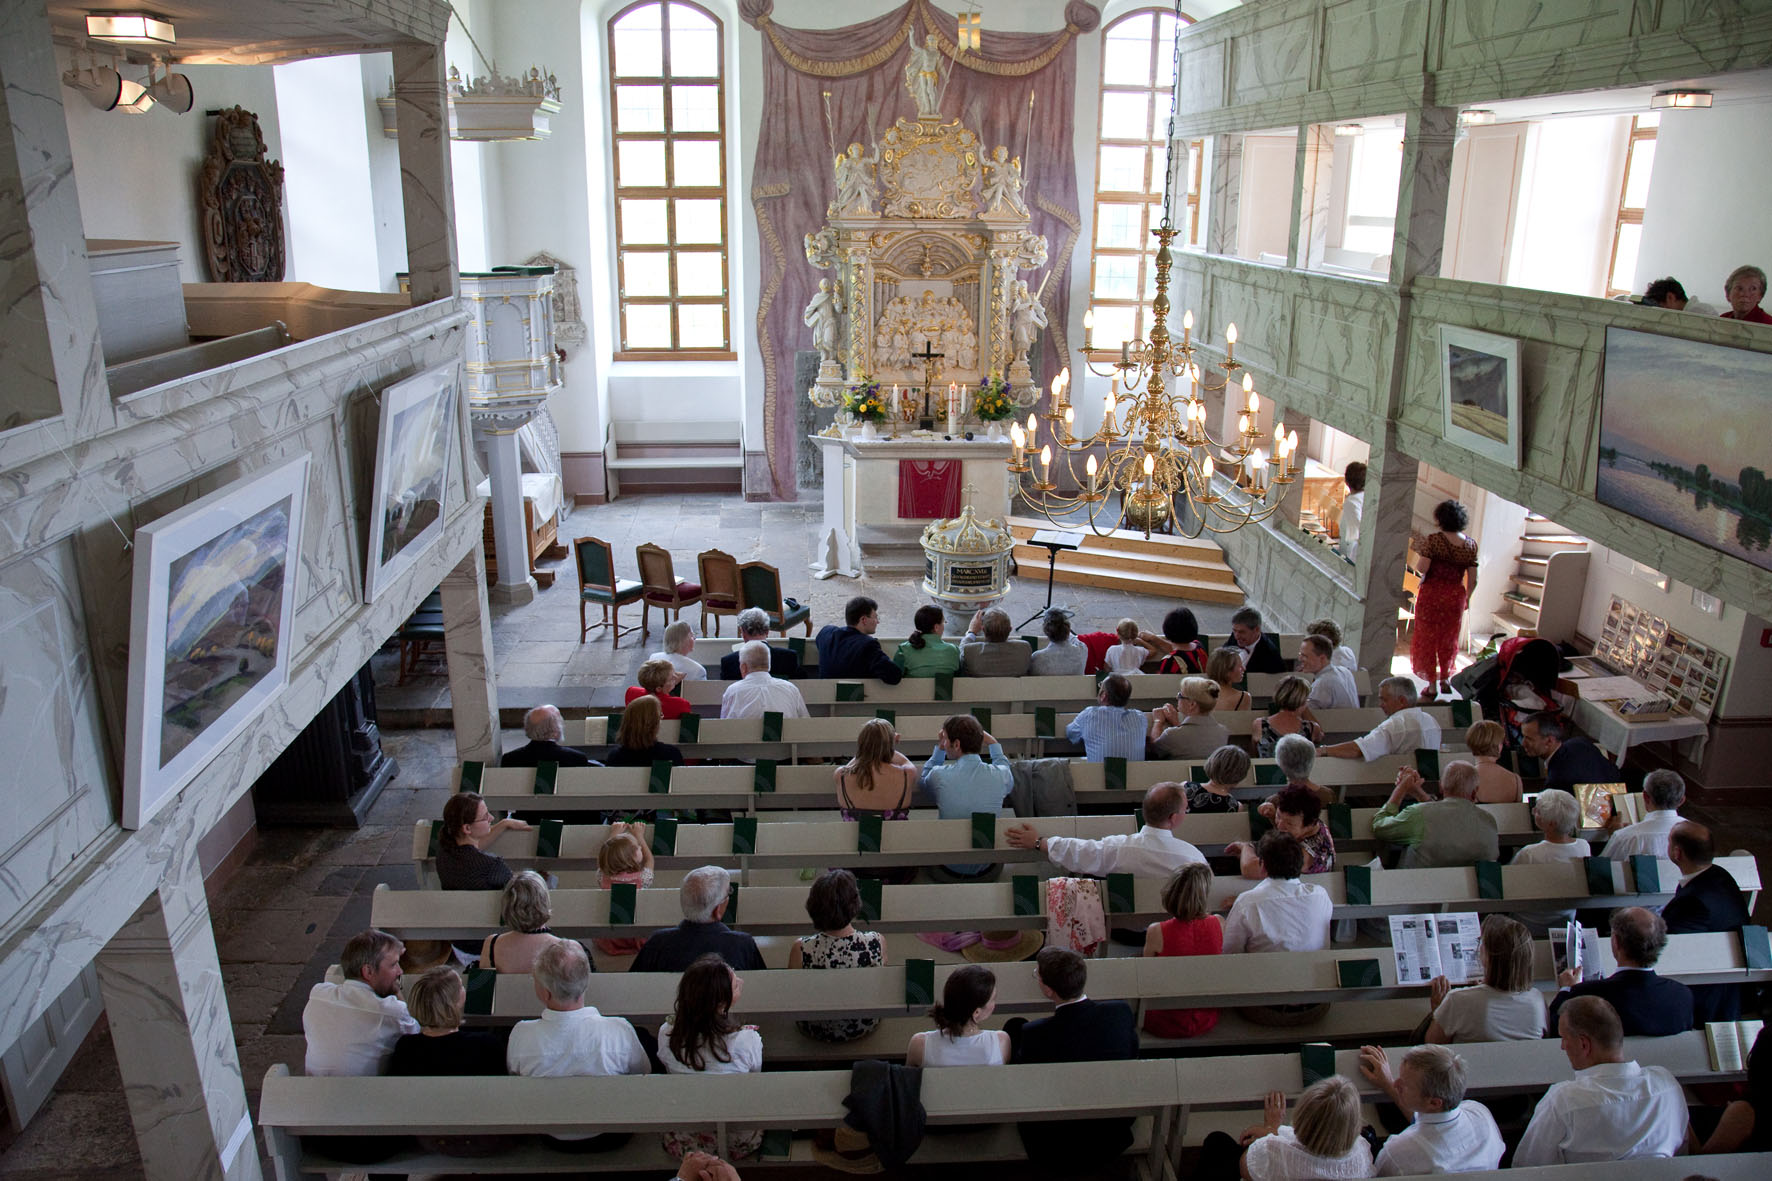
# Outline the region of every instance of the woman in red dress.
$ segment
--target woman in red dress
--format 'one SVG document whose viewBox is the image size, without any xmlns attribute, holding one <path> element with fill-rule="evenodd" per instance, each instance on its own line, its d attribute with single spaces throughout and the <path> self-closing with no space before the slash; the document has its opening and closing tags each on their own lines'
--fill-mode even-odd
<svg viewBox="0 0 1772 1181">
<path fill-rule="evenodd" d="M 1440 532 L 1416 540 L 1417 552 L 1423 566 L 1422 581 L 1417 593 L 1409 656 L 1416 676 L 1428 681 L 1426 697 L 1453 692 L 1450 683 L 1464 616 L 1477 575 L 1478 544 L 1462 532 L 1468 524 L 1468 511 L 1456 500 L 1445 500 L 1435 507 L 1434 516 Z"/>
</svg>

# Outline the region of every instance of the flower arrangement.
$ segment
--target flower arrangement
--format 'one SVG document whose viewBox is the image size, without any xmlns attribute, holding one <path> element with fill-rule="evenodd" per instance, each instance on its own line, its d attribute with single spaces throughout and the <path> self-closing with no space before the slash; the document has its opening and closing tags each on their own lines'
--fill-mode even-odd
<svg viewBox="0 0 1772 1181">
<path fill-rule="evenodd" d="M 979 420 L 987 422 L 998 422 L 1011 418 L 1016 410 L 1008 381 L 1002 375 L 992 374 L 981 383 L 972 401 L 972 407 Z"/>
<path fill-rule="evenodd" d="M 863 373 L 857 375 L 856 379 L 849 384 L 843 396 L 843 407 L 857 420 L 878 423 L 886 422 L 893 408 L 888 405 L 886 395 L 882 393 L 881 383 L 870 375 Z"/>
</svg>

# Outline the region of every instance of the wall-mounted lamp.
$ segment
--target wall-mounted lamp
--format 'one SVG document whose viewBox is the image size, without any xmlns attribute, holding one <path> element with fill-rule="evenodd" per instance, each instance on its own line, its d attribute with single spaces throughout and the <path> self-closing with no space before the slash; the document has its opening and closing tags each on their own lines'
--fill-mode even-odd
<svg viewBox="0 0 1772 1181">
<path fill-rule="evenodd" d="M 1334 135 L 1339 138 L 1349 138 L 1362 136 L 1365 128 L 1359 123 L 1347 123 L 1334 126 Z"/>
<path fill-rule="evenodd" d="M 131 45 L 172 46 L 176 44 L 175 26 L 167 19 L 150 13 L 125 11 L 119 12 L 89 13 L 85 18 L 87 35 L 95 39 Z"/>
<path fill-rule="evenodd" d="M 1651 109 L 1685 109 L 1708 108 L 1713 104 L 1713 92 L 1706 90 L 1667 90 L 1654 93 L 1649 104 Z"/>
<path fill-rule="evenodd" d="M 169 62 L 162 64 L 163 73 L 156 79 L 151 69 L 147 92 L 160 106 L 177 114 L 188 114 L 195 105 L 194 87 L 187 75 L 172 72 Z"/>
<path fill-rule="evenodd" d="M 1459 121 L 1464 126 L 1487 125 L 1495 122 L 1496 116 L 1493 110 L 1481 108 L 1470 108 L 1460 112 Z"/>
</svg>

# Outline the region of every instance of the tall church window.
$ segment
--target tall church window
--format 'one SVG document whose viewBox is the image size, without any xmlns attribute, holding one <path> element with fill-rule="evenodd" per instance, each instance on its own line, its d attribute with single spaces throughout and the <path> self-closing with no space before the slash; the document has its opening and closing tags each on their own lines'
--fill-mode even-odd
<svg viewBox="0 0 1772 1181">
<path fill-rule="evenodd" d="M 1092 345 L 1102 350 L 1116 349 L 1121 341 L 1147 338 L 1148 301 L 1154 296 L 1156 240 L 1149 232 L 1161 222 L 1167 133 L 1172 103 L 1174 44 L 1178 22 L 1175 13 L 1148 8 L 1130 13 L 1106 27 L 1103 40 L 1089 309 L 1093 312 Z M 1204 146 L 1200 140 L 1185 145 L 1186 160 L 1177 159 L 1172 215 L 1179 232 L 1176 247 L 1200 244 L 1200 191 Z"/>
<path fill-rule="evenodd" d="M 700 6 L 678 0 L 628 6 L 609 22 L 610 108 L 614 163 L 620 360 L 656 360 L 684 358 L 731 359 L 724 105 L 723 32 L 720 21 Z"/>
<path fill-rule="evenodd" d="M 1605 295 L 1609 297 L 1631 294 L 1641 238 L 1643 216 L 1647 198 L 1658 132 L 1659 113 L 1648 113 L 1633 118 L 1628 140 L 1620 197 Z"/>
</svg>

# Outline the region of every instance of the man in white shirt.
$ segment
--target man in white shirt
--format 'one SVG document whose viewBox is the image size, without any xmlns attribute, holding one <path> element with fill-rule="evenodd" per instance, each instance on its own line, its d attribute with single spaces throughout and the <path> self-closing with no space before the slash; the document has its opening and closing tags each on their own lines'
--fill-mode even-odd
<svg viewBox="0 0 1772 1181">
<path fill-rule="evenodd" d="M 1645 1157 L 1672 1157 L 1678 1152 L 1687 1134 L 1688 1119 L 1683 1090 L 1673 1075 L 1661 1066 L 1645 1067 L 1623 1058 L 1623 1031 L 1618 1015 L 1610 1004 L 1597 996 L 1572 998 L 1561 1010 L 1558 1026 L 1561 1044 L 1577 1077 L 1552 1086 L 1542 1098 L 1514 1153 L 1513 1167 L 1609 1161 Z"/>
<path fill-rule="evenodd" d="M 1055 865 L 1069 872 L 1104 877 L 1111 873 L 1130 873 L 1140 877 L 1165 878 L 1186 864 L 1206 862 L 1198 848 L 1176 836 L 1174 831 L 1185 813 L 1187 799 L 1181 785 L 1172 782 L 1156 784 L 1145 793 L 1142 807 L 1144 824 L 1136 834 L 1114 835 L 1096 840 L 1073 837 L 1040 837 L 1032 826 L 1024 824 L 1011 827 L 1005 833 L 1005 840 L 1012 848 L 1040 850 Z"/>
<path fill-rule="evenodd" d="M 343 982 L 335 983 L 324 981 L 314 986 L 301 1016 L 307 1044 L 304 1069 L 309 1076 L 371 1076 L 384 1073 L 398 1038 L 421 1030 L 396 992 L 402 969 L 399 961 L 405 947 L 397 937 L 373 928 L 352 936 L 339 956 Z"/>
<path fill-rule="evenodd" d="M 1685 785 L 1682 777 L 1672 770 L 1658 769 L 1646 775 L 1643 782 L 1643 794 L 1646 810 L 1645 819 L 1618 828 L 1604 846 L 1603 855 L 1613 860 L 1623 861 L 1636 854 L 1646 854 L 1661 858 L 1667 857 L 1669 837 L 1673 829 L 1681 820 L 1678 810 L 1685 801 Z M 1615 811 L 1608 825 L 1619 823 Z"/>
<path fill-rule="evenodd" d="M 1505 1146 L 1494 1117 L 1482 1103 L 1465 1099 L 1466 1071 L 1464 1060 L 1445 1045 L 1425 1045 L 1406 1052 L 1399 1071 L 1393 1076 L 1385 1050 L 1376 1046 L 1361 1046 L 1359 1063 L 1361 1074 L 1386 1094 L 1413 1121 L 1410 1127 L 1388 1139 L 1376 1158 L 1377 1176 L 1456 1173 L 1497 1169 Z"/>
<path fill-rule="evenodd" d="M 1301 642 L 1297 663 L 1299 670 L 1312 676 L 1311 689 L 1305 706 L 1310 709 L 1359 708 L 1360 702 L 1356 682 L 1352 670 L 1333 664 L 1334 647 L 1327 638 L 1319 635 L 1306 635 Z"/>
<path fill-rule="evenodd" d="M 577 941 L 560 939 L 539 954 L 531 971 L 534 990 L 545 1010 L 540 1018 L 516 1023 L 507 1043 L 506 1063 L 510 1074 L 531 1077 L 642 1075 L 650 1072 L 650 1061 L 632 1026 L 626 1019 L 604 1016 L 583 1001 L 592 967 L 583 948 Z M 571 1151 L 590 1151 L 616 1147 L 630 1138 L 626 1132 L 614 1134 L 546 1137 Z"/>
<path fill-rule="evenodd" d="M 1377 727 L 1358 739 L 1318 748 L 1319 756 L 1338 758 L 1358 758 L 1369 762 L 1391 754 L 1409 754 L 1418 749 L 1438 750 L 1441 744 L 1441 729 L 1438 722 L 1417 705 L 1418 690 L 1410 677 L 1390 677 L 1381 682 L 1379 689 L 1379 704 L 1386 717 Z"/>
<path fill-rule="evenodd" d="M 1351 563 L 1357 562 L 1364 491 L 1367 475 L 1367 464 L 1357 461 L 1348 464 L 1344 471 L 1344 481 L 1348 490 L 1338 518 L 1338 542 L 1336 547 L 1344 558 Z"/>
<path fill-rule="evenodd" d="M 1322 950 L 1328 946 L 1333 903 L 1325 889 L 1299 880 L 1306 860 L 1303 846 L 1296 837 L 1275 829 L 1263 835 L 1256 851 L 1267 878 L 1234 898 L 1225 927 L 1223 953 Z"/>
<path fill-rule="evenodd" d="M 741 679 L 730 685 L 722 695 L 721 718 L 759 718 L 768 712 L 780 712 L 784 718 L 803 718 L 809 716 L 801 691 L 790 681 L 771 676 L 769 671 L 771 656 L 769 647 L 761 641 L 749 641 L 741 646 L 739 651 Z"/>
</svg>

